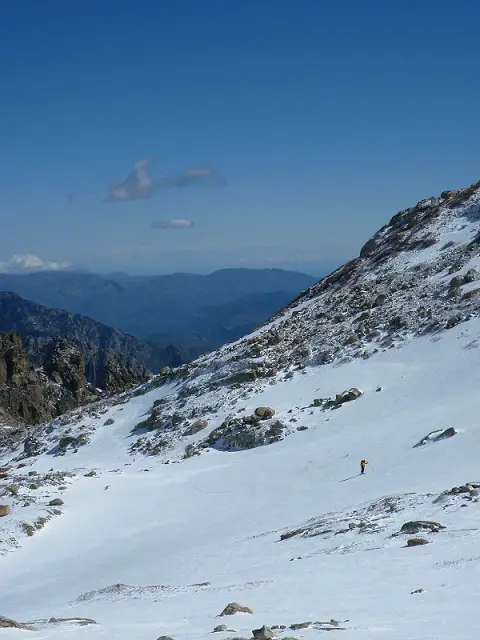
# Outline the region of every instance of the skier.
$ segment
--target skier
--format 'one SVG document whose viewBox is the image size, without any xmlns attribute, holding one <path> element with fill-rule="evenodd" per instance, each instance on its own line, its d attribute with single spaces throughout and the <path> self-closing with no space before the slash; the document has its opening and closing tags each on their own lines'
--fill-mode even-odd
<svg viewBox="0 0 480 640">
<path fill-rule="evenodd" d="M 365 468 L 368 463 L 366 460 L 362 460 L 360 464 L 361 468 L 361 474 L 364 474 L 365 470 Z"/>
</svg>

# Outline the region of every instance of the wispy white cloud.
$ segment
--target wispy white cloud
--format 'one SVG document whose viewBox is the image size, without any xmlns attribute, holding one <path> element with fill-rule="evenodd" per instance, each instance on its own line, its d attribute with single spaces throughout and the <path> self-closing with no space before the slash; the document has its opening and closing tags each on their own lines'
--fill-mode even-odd
<svg viewBox="0 0 480 640">
<path fill-rule="evenodd" d="M 40 271 L 55 271 L 67 269 L 73 265 L 69 262 L 63 261 L 62 262 L 46 261 L 32 254 L 15 254 L 7 261 L 0 261 L 0 273 L 16 273 Z"/>
<path fill-rule="evenodd" d="M 165 220 L 158 220 L 151 223 L 151 228 L 156 229 L 185 229 L 193 227 L 195 225 L 194 221 L 185 219 L 169 219 Z"/>
<path fill-rule="evenodd" d="M 149 199 L 157 191 L 169 188 L 180 188 L 195 184 L 199 184 L 203 185 L 212 184 L 221 185 L 225 184 L 224 180 L 209 166 L 198 166 L 157 179 L 153 178 L 148 172 L 148 168 L 152 163 L 155 158 L 147 157 L 137 162 L 132 169 L 124 181 L 120 183 L 112 183 L 109 187 L 107 202 L 112 202 L 127 201 L 141 199 Z"/>
</svg>

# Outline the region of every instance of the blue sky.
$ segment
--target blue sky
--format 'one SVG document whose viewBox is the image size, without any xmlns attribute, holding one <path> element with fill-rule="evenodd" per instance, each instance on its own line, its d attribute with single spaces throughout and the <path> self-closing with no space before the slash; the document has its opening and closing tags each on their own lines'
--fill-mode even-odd
<svg viewBox="0 0 480 640">
<path fill-rule="evenodd" d="M 356 255 L 364 241 L 395 212 L 443 189 L 462 187 L 480 179 L 478 114 L 480 109 L 479 45 L 480 4 L 475 0 L 330 1 L 312 0 L 120 0 L 108 3 L 89 0 L 11 0 L 3 3 L 0 25 L 0 218 L 0 263 L 15 254 L 33 254 L 47 261 L 65 261 L 94 270 L 142 272 L 207 271 L 226 266 L 262 266 L 300 268 L 318 274 Z M 157 156 L 152 172 L 159 176 L 197 164 L 213 165 L 226 177 L 226 186 L 163 190 L 150 199 L 105 204 L 109 182 L 122 181 L 139 158 Z M 194 220 L 191 228 L 151 229 L 151 221 L 169 218 Z"/>
</svg>

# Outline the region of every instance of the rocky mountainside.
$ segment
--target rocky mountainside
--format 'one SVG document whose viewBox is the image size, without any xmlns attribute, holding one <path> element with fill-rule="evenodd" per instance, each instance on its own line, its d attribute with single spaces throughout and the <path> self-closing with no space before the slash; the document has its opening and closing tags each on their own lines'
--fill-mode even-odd
<svg viewBox="0 0 480 640">
<path fill-rule="evenodd" d="M 38 368 L 42 365 L 56 339 L 62 337 L 76 344 L 80 350 L 84 362 L 86 379 L 98 388 L 110 390 L 120 388 L 117 383 L 113 383 L 113 377 L 124 377 L 125 373 L 120 374 L 118 370 L 122 369 L 130 371 L 127 377 L 132 382 L 144 379 L 148 369 L 155 374 L 166 366 L 176 366 L 184 362 L 182 355 L 174 346 L 170 345 L 166 348 L 144 342 L 93 320 L 61 309 L 49 309 L 38 304 L 21 298 L 14 293 L 0 292 L 0 331 L 5 332 L 15 331 L 20 335 L 31 363 Z"/>
<path fill-rule="evenodd" d="M 0 274 L 0 290 L 12 291 L 25 298 L 46 306 L 59 308 L 88 317 L 144 340 L 150 340 L 151 336 L 163 347 L 173 344 L 182 346 L 184 362 L 250 331 L 263 322 L 277 309 L 290 301 L 301 291 L 314 284 L 316 279 L 310 275 L 278 269 L 225 269 L 206 275 L 182 273 L 160 276 L 132 276 L 117 274 L 107 277 L 85 273 L 59 272 L 41 272 L 23 275 L 15 274 Z"/>
<path fill-rule="evenodd" d="M 0 333 L 0 428 L 0 443 L 5 444 L 11 438 L 25 437 L 26 432 L 24 428 L 40 423 L 45 423 L 77 407 L 86 405 L 112 393 L 117 393 L 149 379 L 150 375 L 143 371 L 133 370 L 113 357 L 106 361 L 104 369 L 104 388 L 102 392 L 87 380 L 83 354 L 78 344 L 61 337 L 50 341 L 40 368 L 33 368 L 19 334 L 15 332 L 10 333 Z"/>
<path fill-rule="evenodd" d="M 387 349 L 415 336 L 439 332 L 478 315 L 480 307 L 480 182 L 465 189 L 442 192 L 441 196 L 424 199 L 414 206 L 399 212 L 363 246 L 359 257 L 344 265 L 303 293 L 273 317 L 255 337 L 258 351 L 262 352 L 261 362 L 286 368 L 339 361 L 345 362 L 357 357 L 367 358 L 380 350 Z M 252 361 L 252 369 L 258 368 Z"/>
<path fill-rule="evenodd" d="M 270 414 L 238 416 L 234 408 L 243 398 L 260 393 L 272 385 L 295 379 L 308 367 L 333 364 L 337 366 L 393 349 L 417 336 L 428 335 L 435 336 L 477 316 L 480 306 L 480 182 L 463 190 L 443 192 L 440 196 L 426 199 L 398 213 L 364 245 L 359 256 L 317 283 L 248 337 L 227 345 L 215 352 L 173 369 L 167 368 L 140 389 L 129 393 L 120 401 L 125 402 L 132 394 L 144 394 L 158 387 L 174 388 L 174 392 L 163 395 L 148 417 L 132 430 L 131 453 L 163 454 L 185 442 L 187 457 L 210 448 L 239 450 L 280 440 L 297 428 L 286 420 Z M 343 392 L 354 396 L 358 392 L 339 389 L 339 398 L 316 398 L 316 405 L 324 410 L 343 405 Z M 44 431 L 45 448 L 50 447 L 48 434 Z M 206 426 L 215 425 L 203 438 Z"/>
<path fill-rule="evenodd" d="M 163 371 L 146 382 L 113 397 L 103 397 L 28 431 L 5 435 L 0 445 L 0 565 L 6 588 L 0 594 L 4 624 L 34 626 L 51 637 L 91 638 L 205 640 L 214 632 L 222 640 L 233 637 L 265 640 L 307 637 L 320 631 L 340 631 L 346 638 L 475 640 L 478 632 L 470 614 L 476 603 L 480 563 L 477 551 L 480 527 L 478 461 L 478 353 L 480 345 L 480 183 L 463 190 L 443 193 L 400 212 L 365 245 L 359 257 L 319 282 L 253 333 L 191 363 Z M 46 364 L 43 371 L 73 394 L 79 391 L 73 371 L 79 361 L 72 352 L 65 366 Z M 5 356 L 0 371 L 14 384 L 11 358 Z M 360 474 L 360 460 L 367 459 L 366 474 Z M 20 364 L 19 377 L 31 375 Z"/>
<path fill-rule="evenodd" d="M 207 448 L 236 449 L 248 448 L 279 440 L 292 431 L 292 426 L 277 417 L 266 420 L 258 416 L 236 416 L 235 406 L 245 397 L 263 392 L 270 386 L 299 377 L 307 367 L 332 364 L 337 366 L 393 349 L 419 336 L 437 336 L 479 315 L 480 305 L 480 182 L 462 190 L 444 192 L 438 197 L 428 198 L 398 213 L 364 245 L 359 256 L 313 286 L 251 335 L 154 379 L 145 386 L 144 391 L 166 384 L 181 385 L 175 393 L 165 395 L 147 422 L 139 425 L 137 441 L 132 444 L 132 452 L 157 453 L 185 439 L 189 456 Z M 339 398 L 316 398 L 317 406 L 325 408 L 337 407 L 342 404 L 341 390 Z M 191 431 L 203 431 L 205 422 L 216 425 L 205 438 L 189 442 Z"/>
<path fill-rule="evenodd" d="M 85 371 L 83 358 L 79 350 L 72 344 L 65 340 L 59 340 L 53 344 L 43 364 L 43 371 L 34 370 L 28 359 L 19 335 L 14 332 L 8 334 L 0 333 L 0 422 L 4 425 L 30 425 L 47 421 L 76 407 L 98 399 L 99 395 L 85 378 Z"/>
</svg>

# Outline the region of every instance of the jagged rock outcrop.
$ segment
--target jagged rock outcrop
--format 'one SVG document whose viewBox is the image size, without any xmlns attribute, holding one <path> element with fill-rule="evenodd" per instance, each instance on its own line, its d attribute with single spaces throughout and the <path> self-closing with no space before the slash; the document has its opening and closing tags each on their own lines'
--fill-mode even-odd
<svg viewBox="0 0 480 640">
<path fill-rule="evenodd" d="M 0 334 L 0 387 L 3 387 L 6 383 L 10 383 L 14 385 L 18 384 L 22 379 L 26 375 L 30 372 L 30 367 L 24 351 L 22 345 L 20 337 L 15 333 L 9 334 Z"/>
<path fill-rule="evenodd" d="M 102 377 L 99 381 L 101 388 L 106 390 L 111 393 L 118 393 L 134 385 L 147 380 L 151 377 L 147 368 L 140 365 L 130 367 L 119 359 L 116 354 L 107 354 Z"/>
<path fill-rule="evenodd" d="M 0 334 L 0 405 L 3 421 L 14 424 L 37 424 L 51 419 L 85 402 L 97 399 L 97 395 L 85 379 L 83 360 L 78 350 L 67 341 L 60 341 L 53 346 L 45 364 L 45 372 L 34 370 L 30 364 L 18 333 L 13 332 L 9 334 Z"/>
<path fill-rule="evenodd" d="M 63 386 L 74 395 L 77 400 L 81 400 L 81 395 L 86 386 L 85 373 L 85 367 L 83 357 L 77 346 L 64 339 L 60 339 L 51 344 L 44 362 L 43 367 L 44 372 L 55 382 Z"/>
</svg>

